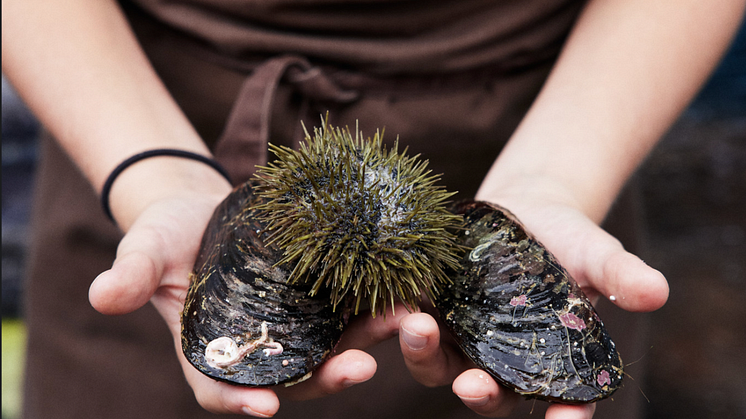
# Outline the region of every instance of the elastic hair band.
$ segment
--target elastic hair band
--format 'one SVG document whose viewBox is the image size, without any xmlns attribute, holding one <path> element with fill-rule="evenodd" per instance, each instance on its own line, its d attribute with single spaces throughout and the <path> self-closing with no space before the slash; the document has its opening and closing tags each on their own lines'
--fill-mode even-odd
<svg viewBox="0 0 746 419">
<path fill-rule="evenodd" d="M 112 185 L 116 179 L 125 169 L 137 162 L 151 157 L 164 156 L 180 157 L 198 161 L 208 165 L 220 173 L 225 178 L 232 183 L 229 175 L 225 169 L 215 160 L 200 154 L 183 150 L 175 149 L 154 149 L 135 154 L 122 162 L 113 170 L 106 180 L 101 193 L 101 204 L 104 212 L 111 221 L 115 222 L 110 208 L 109 197 Z"/>
</svg>

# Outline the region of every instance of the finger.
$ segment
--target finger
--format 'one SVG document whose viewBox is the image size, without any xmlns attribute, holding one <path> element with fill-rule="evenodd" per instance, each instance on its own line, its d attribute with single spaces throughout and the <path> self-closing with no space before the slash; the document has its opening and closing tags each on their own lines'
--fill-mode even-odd
<svg viewBox="0 0 746 419">
<path fill-rule="evenodd" d="M 668 297 L 668 285 L 662 274 L 649 266 L 637 257 L 627 252 L 619 241 L 582 214 L 558 210 L 554 212 L 555 218 L 527 219 L 527 225 L 534 225 L 537 237 L 550 251 L 554 253 L 583 288 L 584 292 L 593 300 L 601 294 L 625 310 L 634 311 L 653 311 L 664 305 Z"/>
<path fill-rule="evenodd" d="M 649 266 L 636 256 L 623 250 L 617 250 L 606 255 L 601 270 L 601 274 L 606 280 L 600 282 L 599 291 L 617 305 L 626 310 L 636 312 L 646 312 L 653 311 L 663 306 L 667 300 L 669 293 L 668 284 L 663 274 Z"/>
<path fill-rule="evenodd" d="M 492 417 L 504 417 L 510 414 L 520 399 L 517 394 L 497 384 L 495 380 L 487 373 L 478 369 L 470 369 L 458 376 L 454 381 L 452 387 L 454 393 L 461 399 L 464 404 L 475 412 L 483 416 Z"/>
<path fill-rule="evenodd" d="M 470 364 L 451 345 L 441 345 L 440 332 L 437 322 L 431 315 L 424 313 L 414 313 L 404 317 L 401 321 L 400 328 L 400 346 L 406 364 L 414 379 L 424 385 L 433 387 L 447 384 L 452 382 L 454 378 Z"/>
<path fill-rule="evenodd" d="M 669 289 L 665 277 L 658 271 L 645 264 L 641 259 L 625 250 L 619 241 L 598 227 L 589 238 L 587 249 L 580 261 L 585 268 L 587 279 L 595 290 L 623 309 L 636 312 L 644 312 L 656 310 L 665 304 L 668 297 Z"/>
<path fill-rule="evenodd" d="M 394 308 L 387 311 L 385 315 L 379 314 L 374 317 L 367 311 L 355 316 L 351 318 L 339 343 L 336 349 L 339 353 L 349 349 L 366 349 L 391 338 L 396 337 L 399 333 L 399 323 L 402 318 L 409 314 L 405 306 L 401 303 L 397 303 Z"/>
<path fill-rule="evenodd" d="M 129 313 L 145 305 L 156 290 L 160 276 L 160 270 L 150 257 L 140 252 L 130 254 L 118 259 L 111 269 L 100 274 L 89 287 L 89 301 L 94 308 L 103 314 L 116 315 Z"/>
<path fill-rule="evenodd" d="M 546 412 L 545 419 L 592 419 L 596 406 L 594 402 L 590 404 L 571 405 L 557 404 L 551 404 Z"/>
<path fill-rule="evenodd" d="M 317 398 L 336 393 L 357 384 L 367 381 L 373 377 L 377 368 L 376 362 L 372 356 L 360 350 L 352 349 L 330 358 L 318 370 L 314 371 L 312 377 L 308 380 L 284 389 L 279 388 L 278 392 L 284 397 L 296 400 L 305 400 Z"/>
<path fill-rule="evenodd" d="M 187 380 L 192 388 L 199 404 L 205 409 L 213 413 L 224 414 L 231 413 L 248 415 L 258 417 L 271 417 L 279 410 L 279 400 L 277 396 L 272 390 L 265 388 L 250 388 L 234 386 L 213 380 L 204 375 L 190 365 L 183 355 L 179 352 L 179 358 Z"/>
<path fill-rule="evenodd" d="M 141 307 L 147 303 L 159 285 L 164 269 L 164 256 L 162 252 L 163 246 L 159 246 L 160 240 L 151 230 L 133 228 L 122 240 L 119 245 L 117 257 L 111 269 L 100 274 L 94 281 L 89 289 L 89 301 L 96 310 L 104 314 L 114 315 L 128 313 Z"/>
</svg>

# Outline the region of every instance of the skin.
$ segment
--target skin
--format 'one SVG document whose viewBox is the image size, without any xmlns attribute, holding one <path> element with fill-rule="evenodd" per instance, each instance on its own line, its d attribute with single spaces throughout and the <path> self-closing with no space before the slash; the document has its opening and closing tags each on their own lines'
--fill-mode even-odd
<svg viewBox="0 0 746 419">
<path fill-rule="evenodd" d="M 622 248 L 619 242 L 598 227 L 622 186 L 700 87 L 725 50 L 743 15 L 745 0 L 710 2 L 693 1 L 595 0 L 587 6 L 541 94 L 486 177 L 477 197 L 509 208 L 558 257 L 591 298 L 616 296 L 614 303 L 627 311 L 644 312 L 660 308 L 669 296 L 664 276 Z M 145 160 L 125 170 L 113 185 L 110 198 L 114 218 L 125 233 L 112 268 L 99 275 L 90 287 L 89 302 L 101 313 L 114 315 L 131 312 L 149 302 L 155 306 L 170 328 L 184 373 L 200 404 L 209 411 L 269 417 L 279 410 L 279 398 L 310 399 L 334 393 L 373 377 L 376 361 L 363 350 L 379 342 L 399 335 L 402 353 L 413 376 L 426 386 L 451 385 L 455 394 L 476 413 L 491 417 L 506 416 L 521 399 L 469 364 L 442 334 L 433 317 L 425 311 L 409 314 L 400 306 L 395 315 L 354 317 L 337 353 L 307 381 L 287 389 L 239 388 L 209 379 L 190 366 L 179 350 L 179 317 L 200 238 L 214 207 L 232 190 L 229 184 L 210 167 L 190 160 L 165 157 Z M 98 191 L 113 168 L 128 156 L 153 148 L 178 148 L 209 155 L 208 150 L 153 71 L 113 0 L 8 0 L 2 2 L 2 69 L 34 112 L 58 140 Z M 555 404 L 548 409 L 546 419 L 576 419 L 593 417 L 594 405 L 574 406 Z"/>
</svg>

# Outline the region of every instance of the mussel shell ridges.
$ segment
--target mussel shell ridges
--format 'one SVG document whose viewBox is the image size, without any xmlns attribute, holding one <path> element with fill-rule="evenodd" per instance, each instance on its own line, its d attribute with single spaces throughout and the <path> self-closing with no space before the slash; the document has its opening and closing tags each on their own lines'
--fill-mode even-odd
<svg viewBox="0 0 746 419">
<path fill-rule="evenodd" d="M 260 200 L 253 192 L 253 183 L 247 183 L 233 191 L 216 210 L 205 231 L 182 316 L 182 349 L 187 358 L 198 370 L 215 379 L 241 385 L 262 386 L 293 382 L 303 378 L 327 358 L 340 338 L 345 322 L 345 312 L 341 309 L 334 311 L 329 303 L 329 295 L 308 296 L 308 286 L 286 284 L 290 269 L 283 266 L 274 266 L 282 257 L 282 253 L 274 248 L 265 246 L 262 235 L 263 227 L 255 218 L 252 209 Z M 236 364 L 217 366 L 206 358 L 205 351 L 209 343 L 221 337 L 228 337 L 239 347 L 247 348 Z"/>
<path fill-rule="evenodd" d="M 499 382 L 526 396 L 567 403 L 591 402 L 611 395 L 621 384 L 623 373 L 622 362 L 603 324 L 590 302 L 576 283 L 549 252 L 526 231 L 512 214 L 502 208 L 483 202 L 468 202 L 456 205 L 453 211 L 464 215 L 466 227 L 458 236 L 459 243 L 470 249 L 462 259 L 460 272 L 449 272 L 453 283 L 444 290 L 435 302 L 443 320 L 462 349 L 479 367 L 487 371 Z"/>
</svg>

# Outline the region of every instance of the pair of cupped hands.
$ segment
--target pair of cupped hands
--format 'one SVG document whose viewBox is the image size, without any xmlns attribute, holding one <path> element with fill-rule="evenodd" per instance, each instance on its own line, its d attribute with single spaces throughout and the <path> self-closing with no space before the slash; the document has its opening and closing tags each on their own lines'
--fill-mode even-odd
<svg viewBox="0 0 746 419">
<path fill-rule="evenodd" d="M 121 197 L 113 201 L 113 213 L 120 227 L 126 233 L 118 247 L 116 259 L 111 269 L 100 274 L 90 287 L 89 298 L 94 308 L 105 314 L 124 314 L 135 310 L 150 301 L 165 320 L 173 337 L 177 355 L 187 380 L 202 407 L 216 413 L 240 413 L 261 417 L 271 417 L 279 410 L 281 398 L 304 400 L 341 392 L 349 387 L 369 380 L 376 372 L 376 360 L 364 350 L 386 340 L 398 337 L 403 358 L 413 377 L 425 386 L 451 385 L 454 393 L 476 413 L 491 417 L 507 416 L 523 398 L 511 390 L 501 386 L 485 372 L 475 368 L 426 310 L 410 313 L 402 306 L 396 307 L 395 314 L 373 317 L 366 312 L 351 319 L 333 356 L 318 369 L 309 380 L 288 388 L 253 388 L 234 386 L 210 379 L 191 366 L 182 353 L 180 337 L 180 316 L 189 284 L 189 274 L 193 267 L 203 232 L 215 208 L 232 189 L 227 182 L 207 168 L 199 182 L 164 189 L 167 193 L 151 195 L 151 199 L 132 200 Z M 668 287 L 664 277 L 637 257 L 625 251 L 620 243 L 574 206 L 556 193 L 547 193 L 535 180 L 525 187 L 516 186 L 515 191 L 481 192 L 476 198 L 497 203 L 511 210 L 525 225 L 560 261 L 594 302 L 600 297 L 616 296 L 614 303 L 626 310 L 637 312 L 653 311 L 663 305 L 668 297 Z M 587 419 L 593 416 L 595 404 L 575 405 L 551 404 L 546 413 L 546 419 Z"/>
</svg>

